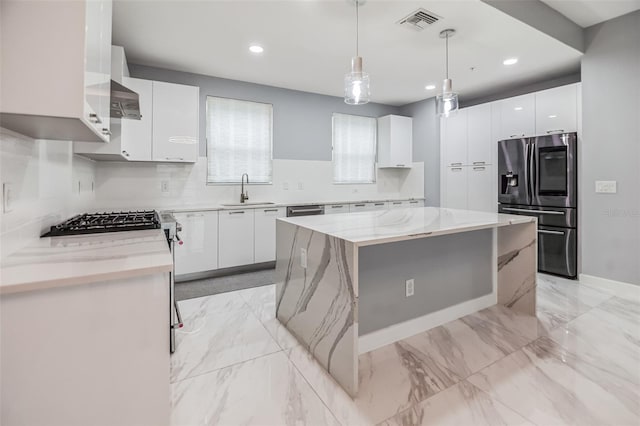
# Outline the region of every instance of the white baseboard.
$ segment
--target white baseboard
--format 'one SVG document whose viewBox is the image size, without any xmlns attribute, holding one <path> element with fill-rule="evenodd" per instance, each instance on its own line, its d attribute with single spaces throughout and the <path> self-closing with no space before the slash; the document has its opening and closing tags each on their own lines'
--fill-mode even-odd
<svg viewBox="0 0 640 426">
<path fill-rule="evenodd" d="M 614 295 L 623 297 L 640 299 L 640 285 L 633 284 L 584 274 L 579 274 L 579 283 L 596 289 L 603 290 Z"/>
<path fill-rule="evenodd" d="M 358 343 L 359 355 L 425 331 L 494 305 L 497 303 L 497 293 L 493 293 L 474 299 L 413 319 L 378 330 L 359 337 Z"/>
</svg>

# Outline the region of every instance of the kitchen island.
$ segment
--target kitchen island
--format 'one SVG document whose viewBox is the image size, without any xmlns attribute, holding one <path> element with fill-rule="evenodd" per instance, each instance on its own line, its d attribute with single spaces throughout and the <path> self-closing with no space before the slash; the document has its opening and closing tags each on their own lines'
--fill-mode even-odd
<svg viewBox="0 0 640 426">
<path fill-rule="evenodd" d="M 472 211 L 428 207 L 396 210 L 277 219 L 276 314 L 278 319 L 351 396 L 358 394 L 358 356 L 362 354 L 498 303 L 529 315 L 535 315 L 537 257 L 536 218 Z"/>
</svg>

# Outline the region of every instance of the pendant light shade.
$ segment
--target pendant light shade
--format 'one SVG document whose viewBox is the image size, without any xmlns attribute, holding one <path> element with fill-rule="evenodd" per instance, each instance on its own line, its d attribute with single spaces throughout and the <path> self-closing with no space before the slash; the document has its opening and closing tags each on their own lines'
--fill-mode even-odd
<svg viewBox="0 0 640 426">
<path fill-rule="evenodd" d="M 344 99 L 345 103 L 352 105 L 359 105 L 368 103 L 370 96 L 370 85 L 369 74 L 362 72 L 362 58 L 358 56 L 352 58 L 352 68 L 351 72 L 345 75 L 344 86 L 345 84 L 345 90 Z"/>
<path fill-rule="evenodd" d="M 362 59 L 359 55 L 359 5 L 365 2 L 363 0 L 355 0 L 356 12 L 356 56 L 352 57 L 351 64 L 351 72 L 346 74 L 344 80 L 344 102 L 351 105 L 360 105 L 368 103 L 370 98 L 370 84 L 369 75 L 362 71 Z"/>
<path fill-rule="evenodd" d="M 447 117 L 459 110 L 458 94 L 452 91 L 452 81 L 449 77 L 448 60 L 448 39 L 455 34 L 455 29 L 445 29 L 440 34 L 440 38 L 445 38 L 446 42 L 446 77 L 443 82 L 442 94 L 438 95 L 436 101 L 436 111 L 439 116 Z"/>
</svg>

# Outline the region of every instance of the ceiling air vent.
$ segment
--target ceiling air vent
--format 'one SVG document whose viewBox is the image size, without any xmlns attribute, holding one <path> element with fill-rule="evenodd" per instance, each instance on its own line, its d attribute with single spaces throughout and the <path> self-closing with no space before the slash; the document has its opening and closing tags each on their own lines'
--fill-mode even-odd
<svg viewBox="0 0 640 426">
<path fill-rule="evenodd" d="M 397 22 L 399 25 L 406 26 L 415 30 L 420 31 L 424 29 L 428 26 L 433 24 L 440 20 L 441 18 L 433 13 L 426 10 L 422 8 L 420 8 L 399 21 Z"/>
</svg>

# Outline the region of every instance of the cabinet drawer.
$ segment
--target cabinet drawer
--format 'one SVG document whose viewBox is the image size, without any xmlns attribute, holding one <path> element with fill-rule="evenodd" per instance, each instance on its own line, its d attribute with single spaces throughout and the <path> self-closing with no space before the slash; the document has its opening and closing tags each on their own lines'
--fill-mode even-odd
<svg viewBox="0 0 640 426">
<path fill-rule="evenodd" d="M 424 200 L 409 200 L 408 203 L 410 207 L 424 207 Z"/>
<path fill-rule="evenodd" d="M 219 261 L 219 267 L 224 268 L 252 264 L 254 263 L 254 210 L 248 209 L 246 210 L 224 210 L 219 213 L 219 239 L 218 243 Z"/>
<path fill-rule="evenodd" d="M 410 207 L 409 201 L 407 200 L 405 201 L 392 201 L 388 203 L 389 208 L 393 209 L 396 208 L 403 208 Z"/>
<path fill-rule="evenodd" d="M 332 205 L 327 205 L 325 208 L 325 214 L 330 214 L 347 213 L 351 210 L 349 210 L 349 205 L 347 204 L 336 204 Z"/>
</svg>

